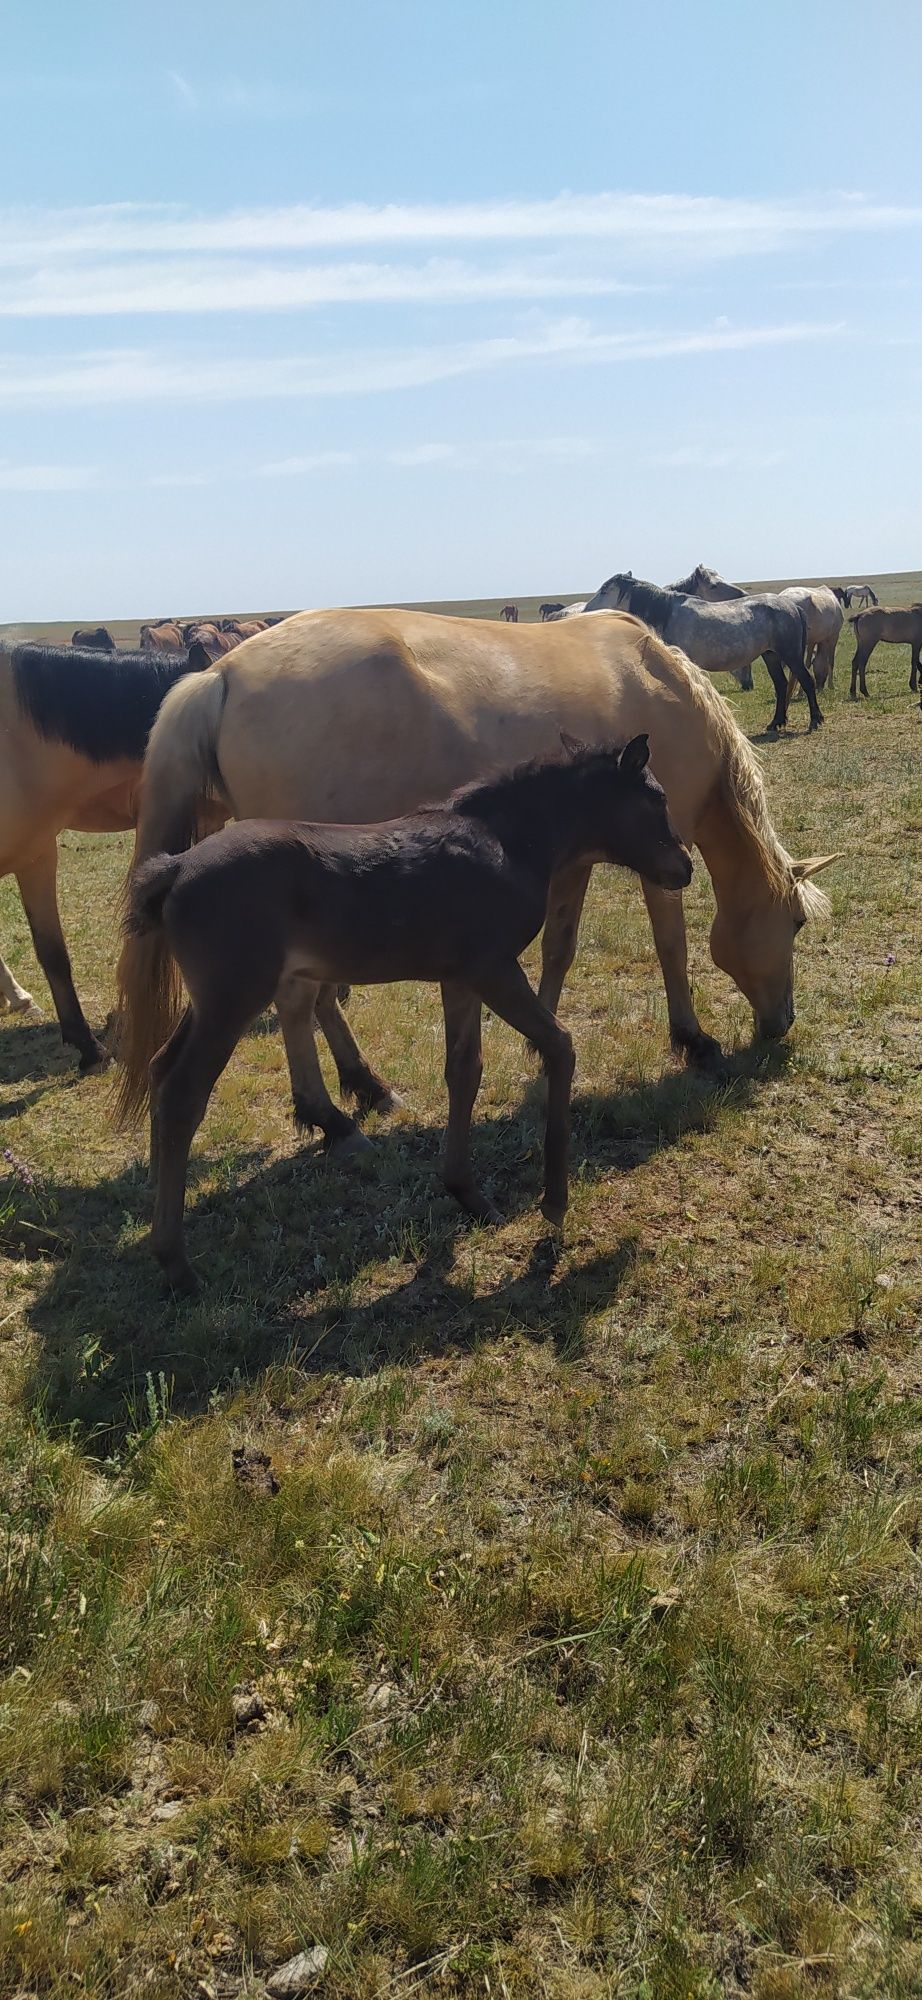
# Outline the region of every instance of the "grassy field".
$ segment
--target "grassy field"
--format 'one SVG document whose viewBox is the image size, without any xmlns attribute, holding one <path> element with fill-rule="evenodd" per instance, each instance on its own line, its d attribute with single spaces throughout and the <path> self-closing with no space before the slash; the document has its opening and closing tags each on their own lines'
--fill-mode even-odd
<svg viewBox="0 0 922 2000">
<path fill-rule="evenodd" d="M 444 1108 L 439 1008 L 432 992 L 411 988 L 353 995 L 352 1019 L 375 1061 L 406 1095 L 363 1171 L 333 1171 L 295 1142 L 279 1035 L 268 1021 L 239 1047 L 195 1147 L 187 1234 L 206 1286 L 194 1304 L 173 1302 L 143 1247 L 149 1198 L 136 1146 L 110 1128 L 108 1079 L 78 1080 L 49 1020 L 0 1023 L 0 1369 L 0 1994 L 27 1996 L 253 1996 L 296 1950 L 328 1948 L 317 1990 L 332 1996 L 429 1994 L 636 2000 L 907 2000 L 922 1993 L 922 1263 L 922 715 L 907 691 L 908 653 L 881 647 L 869 667 L 870 702 L 851 706 L 844 640 L 823 732 L 808 739 L 800 702 L 789 737 L 763 750 L 773 817 L 793 852 L 846 851 L 826 877 L 833 918 L 797 941 L 797 1023 L 785 1048 L 754 1052 L 747 1009 L 707 957 L 710 890 L 700 867 L 687 902 L 701 1017 L 730 1053 L 725 1077 L 703 1081 L 670 1061 L 664 999 L 640 897 L 627 879 L 598 871 L 563 1009 L 577 1043 L 573 1205 L 559 1246 L 538 1214 L 540 1095 L 518 1037 L 490 1021 L 474 1142 L 506 1224 L 470 1229 L 439 1190 L 437 1162 Z M 129 843 L 65 834 L 61 901 L 80 991 L 96 1024 L 112 1002 L 113 906 Z M 45 998 L 16 894 L 0 889 L 0 946 L 20 978 Z M 750 735 L 765 726 L 771 693 L 759 669 L 755 691 L 732 701 Z M 881 595 L 920 596 L 920 578 L 898 578 Z"/>
</svg>

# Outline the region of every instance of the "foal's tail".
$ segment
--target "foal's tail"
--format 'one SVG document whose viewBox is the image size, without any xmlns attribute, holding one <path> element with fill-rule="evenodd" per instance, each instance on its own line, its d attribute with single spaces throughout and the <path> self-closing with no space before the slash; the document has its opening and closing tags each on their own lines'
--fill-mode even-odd
<svg viewBox="0 0 922 2000">
<path fill-rule="evenodd" d="M 136 1124 L 147 1105 L 149 1063 L 175 1027 L 181 1007 L 181 980 L 161 922 L 162 904 L 174 877 L 166 873 L 170 858 L 188 849 L 198 833 L 210 797 L 221 790 L 216 750 L 226 693 L 224 673 L 213 669 L 182 678 L 161 707 L 149 742 L 143 770 L 142 798 L 133 863 L 122 896 L 123 942 L 117 970 L 116 1046 L 120 1064 L 116 1085 L 115 1112 L 121 1126 Z"/>
</svg>

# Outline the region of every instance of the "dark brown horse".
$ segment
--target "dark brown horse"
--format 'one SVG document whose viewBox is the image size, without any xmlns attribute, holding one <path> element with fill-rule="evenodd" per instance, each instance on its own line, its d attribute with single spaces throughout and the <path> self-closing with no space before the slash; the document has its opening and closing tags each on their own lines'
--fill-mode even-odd
<svg viewBox="0 0 922 2000">
<path fill-rule="evenodd" d="M 563 603 L 558 601 L 542 602 L 539 608 L 539 618 L 542 623 L 557 617 L 564 609 Z"/>
<path fill-rule="evenodd" d="M 506 622 L 513 623 L 517 623 L 519 618 L 518 606 L 511 602 L 504 605 L 499 614 L 500 619 Z"/>
<path fill-rule="evenodd" d="M 121 1108 L 130 1117 L 151 1101 L 151 1170 L 157 1181 L 152 1247 L 174 1286 L 191 1284 L 182 1228 L 188 1153 L 215 1084 L 246 1027 L 275 999 L 288 1049 L 297 1121 L 322 1132 L 325 1148 L 340 1156 L 368 1143 L 326 1092 L 312 1031 L 303 1038 L 303 991 L 342 981 L 369 984 L 411 979 L 440 982 L 444 1014 L 449 1111 L 443 1171 L 446 1184 L 472 1216 L 489 1220 L 495 1213 L 473 1181 L 469 1126 L 481 1076 L 481 1011 L 484 1003 L 514 1027 L 541 1053 L 548 1079 L 543 1213 L 558 1222 L 566 1209 L 570 1090 L 574 1064 L 571 1038 L 531 987 L 517 959 L 544 924 L 552 874 L 580 862 L 603 860 L 633 869 L 664 890 L 681 890 L 691 880 L 691 856 L 670 821 L 664 793 L 648 769 L 648 738 L 640 734 L 623 749 L 588 749 L 565 738 L 566 758 L 541 762 L 456 792 L 448 802 L 376 826 L 326 826 L 302 822 L 244 821 L 210 836 L 185 854 L 153 856 L 133 876 L 126 929 L 130 937 L 162 930 L 185 982 L 190 1003 L 166 1044 L 155 1053 L 158 1012 L 148 981 L 140 979 L 125 999 Z"/>
<path fill-rule="evenodd" d="M 72 647 L 113 653 L 117 650 L 115 640 L 105 626 L 96 628 L 78 628 L 73 632 L 71 641 Z"/>
</svg>

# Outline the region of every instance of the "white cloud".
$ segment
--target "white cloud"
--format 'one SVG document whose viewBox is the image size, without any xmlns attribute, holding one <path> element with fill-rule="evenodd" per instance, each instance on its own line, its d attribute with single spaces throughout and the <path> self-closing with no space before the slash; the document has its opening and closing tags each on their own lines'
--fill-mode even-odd
<svg viewBox="0 0 922 2000">
<path fill-rule="evenodd" d="M 348 450 L 325 449 L 264 464 L 257 468 L 259 475 L 268 478 L 304 476 L 323 471 L 340 469 L 354 465 L 362 454 Z"/>
<path fill-rule="evenodd" d="M 681 332 L 644 330 L 628 333 L 598 333 L 580 319 L 570 318 L 520 333 L 459 343 L 284 357 L 203 357 L 141 349 L 96 350 L 66 359 L 14 356 L 0 359 L 0 405 L 83 406 L 153 402 L 300 399 L 383 393 L 426 386 L 445 380 L 530 361 L 547 361 L 572 365 L 641 362 L 699 354 L 833 340 L 845 331 L 841 324 L 804 323 Z"/>
<path fill-rule="evenodd" d="M 461 303 L 632 295 L 644 288 L 601 275 L 571 274 L 541 265 L 481 268 L 457 260 L 431 259 L 415 266 L 378 263 L 339 263 L 280 267 L 256 261 L 204 263 L 176 260 L 126 264 L 61 265 L 51 261 L 25 278 L 0 277 L 0 317 L 61 317 L 124 314 L 210 313 L 225 311 L 270 312 L 343 304 L 386 303 Z"/>
<path fill-rule="evenodd" d="M 184 108 L 190 111 L 198 110 L 199 105 L 199 97 L 189 80 L 181 73 L 172 69 L 167 69 L 166 75 L 176 97 Z"/>
<path fill-rule="evenodd" d="M 760 200 L 676 194 L 603 193 L 582 195 L 566 192 L 547 200 L 494 199 L 475 202 L 354 204 L 331 207 L 303 204 L 199 214 L 177 205 L 116 204 L 65 209 L 18 209 L 0 214 L 0 262 L 23 264 L 61 255 L 268 252 L 283 250 L 346 249 L 354 246 L 438 242 L 488 243 L 557 241 L 572 245 L 576 240 L 616 242 L 644 256 L 665 246 L 714 258 L 775 251 L 799 240 L 918 229 L 922 223 L 922 206 L 879 202 L 839 192 L 818 196 Z M 195 89 L 179 71 L 169 72 L 174 91 L 192 108 L 198 101 Z"/>
<path fill-rule="evenodd" d="M 689 445 L 651 455 L 646 463 L 661 469 L 719 470 L 735 466 L 750 469 L 766 469 L 785 463 L 789 455 L 780 449 L 750 450 L 734 447 L 712 447 Z"/>
</svg>

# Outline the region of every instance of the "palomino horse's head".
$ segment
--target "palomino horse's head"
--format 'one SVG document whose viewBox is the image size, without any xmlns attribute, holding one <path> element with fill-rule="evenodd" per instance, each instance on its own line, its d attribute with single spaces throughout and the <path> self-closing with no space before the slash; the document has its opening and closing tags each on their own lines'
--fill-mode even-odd
<svg viewBox="0 0 922 2000">
<path fill-rule="evenodd" d="M 839 857 L 834 854 L 790 862 L 791 882 L 789 894 L 759 901 L 742 914 L 738 908 L 719 908 L 712 927 L 710 943 L 713 961 L 729 975 L 753 1007 L 757 1034 L 769 1040 L 780 1040 L 791 1028 L 795 1014 L 793 992 L 793 941 L 812 911 L 828 907 L 820 893 L 811 889 L 810 879 Z"/>
</svg>

